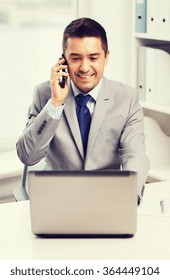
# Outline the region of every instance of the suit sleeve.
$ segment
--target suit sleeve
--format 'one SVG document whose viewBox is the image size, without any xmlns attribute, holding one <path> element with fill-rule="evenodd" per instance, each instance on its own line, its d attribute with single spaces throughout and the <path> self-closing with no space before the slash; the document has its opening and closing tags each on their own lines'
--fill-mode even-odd
<svg viewBox="0 0 170 280">
<path fill-rule="evenodd" d="M 135 90 L 132 95 L 127 118 L 121 137 L 120 142 L 120 149 L 119 149 L 122 165 L 123 170 L 132 170 L 137 171 L 138 175 L 138 194 L 140 198 L 141 196 L 142 190 L 145 183 L 146 182 L 149 169 L 149 160 L 145 152 L 145 140 L 144 129 L 143 112 L 141 107 L 138 101 L 138 95 Z"/>
<path fill-rule="evenodd" d="M 16 145 L 17 152 L 20 159 L 24 164 L 29 165 L 33 165 L 35 164 L 45 157 L 48 150 L 49 145 L 54 135 L 60 119 L 56 119 L 52 117 L 48 109 L 48 102 L 50 95 L 48 96 L 42 92 L 40 92 L 38 86 L 37 86 L 34 92 L 33 102 L 30 108 L 28 116 L 28 120 L 25 128 L 21 136 L 20 136 Z"/>
</svg>

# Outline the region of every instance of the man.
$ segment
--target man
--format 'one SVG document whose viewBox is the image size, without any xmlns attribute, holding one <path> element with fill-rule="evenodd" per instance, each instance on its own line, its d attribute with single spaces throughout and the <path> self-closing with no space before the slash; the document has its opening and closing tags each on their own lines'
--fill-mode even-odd
<svg viewBox="0 0 170 280">
<path fill-rule="evenodd" d="M 89 18 L 80 18 L 71 22 L 66 28 L 63 35 L 63 58 L 58 60 L 52 69 L 50 81 L 41 84 L 36 87 L 33 102 L 31 106 L 27 125 L 17 144 L 17 151 L 21 161 L 27 165 L 31 165 L 35 164 L 45 157 L 48 169 L 57 170 L 84 170 L 107 169 L 117 169 L 136 170 L 138 173 L 138 196 L 141 197 L 142 188 L 146 181 L 149 165 L 147 156 L 145 155 L 144 132 L 143 115 L 142 110 L 138 102 L 138 96 L 135 90 L 118 82 L 107 80 L 103 75 L 104 69 L 107 64 L 109 53 L 106 33 L 103 27 L 97 22 Z M 63 76 L 65 80 L 65 86 L 61 85 L 60 80 Z M 85 126 L 91 121 L 90 128 Z M 87 98 L 86 102 L 81 101 Z"/>
</svg>

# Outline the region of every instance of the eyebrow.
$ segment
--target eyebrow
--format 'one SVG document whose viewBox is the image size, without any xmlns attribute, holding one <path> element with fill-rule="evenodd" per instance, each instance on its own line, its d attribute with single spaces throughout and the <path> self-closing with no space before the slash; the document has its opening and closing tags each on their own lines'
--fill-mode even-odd
<svg viewBox="0 0 170 280">
<path fill-rule="evenodd" d="M 81 57 L 83 55 L 76 53 L 70 53 L 70 57 L 75 56 Z M 100 56 L 100 53 L 98 52 L 94 53 L 89 54 L 89 56 Z"/>
</svg>

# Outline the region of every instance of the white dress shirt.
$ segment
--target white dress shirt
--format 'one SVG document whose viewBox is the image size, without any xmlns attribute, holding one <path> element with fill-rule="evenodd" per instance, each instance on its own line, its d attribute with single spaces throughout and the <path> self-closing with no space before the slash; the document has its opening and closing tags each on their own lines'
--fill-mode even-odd
<svg viewBox="0 0 170 280">
<path fill-rule="evenodd" d="M 93 98 L 88 101 L 87 106 L 89 109 L 91 116 L 93 115 L 94 110 L 96 101 L 102 84 L 102 79 L 101 79 L 97 86 L 89 92 L 85 94 L 87 94 L 91 95 Z M 65 105 L 64 104 L 60 106 L 56 107 L 54 106 L 50 100 L 47 101 L 46 107 L 49 113 L 53 119 L 60 119 L 62 115 L 63 110 Z M 81 91 L 76 87 L 72 81 L 71 80 L 71 84 L 75 98 L 78 94 L 82 93 L 84 94 L 83 92 L 79 92 Z"/>
</svg>

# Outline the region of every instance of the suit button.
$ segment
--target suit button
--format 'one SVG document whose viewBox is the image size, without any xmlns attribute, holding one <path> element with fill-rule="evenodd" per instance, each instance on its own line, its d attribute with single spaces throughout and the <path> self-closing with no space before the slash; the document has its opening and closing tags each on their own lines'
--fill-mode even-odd
<svg viewBox="0 0 170 280">
<path fill-rule="evenodd" d="M 41 130 L 40 128 L 37 132 L 38 136 L 39 135 L 41 134 Z"/>
</svg>

